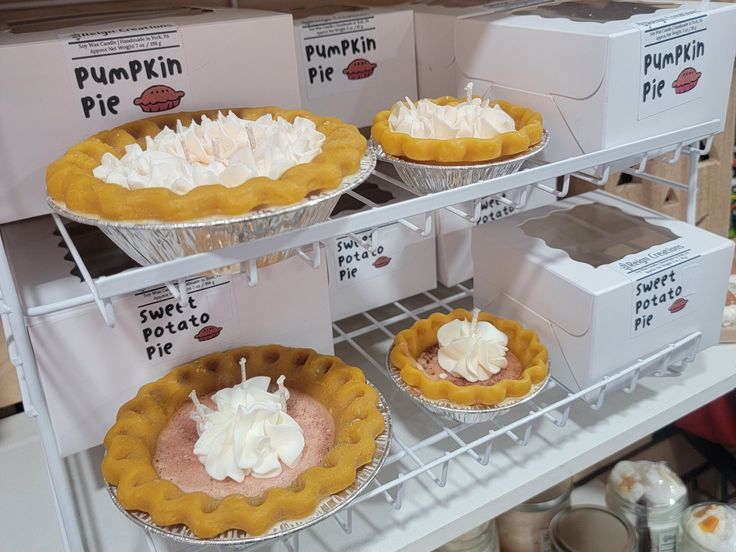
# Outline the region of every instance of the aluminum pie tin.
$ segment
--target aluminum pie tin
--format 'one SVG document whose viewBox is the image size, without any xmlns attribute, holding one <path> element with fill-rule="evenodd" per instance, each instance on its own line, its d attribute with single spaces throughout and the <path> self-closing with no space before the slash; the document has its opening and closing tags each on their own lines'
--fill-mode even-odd
<svg viewBox="0 0 736 552">
<path fill-rule="evenodd" d="M 376 154 L 368 147 L 361 161 L 359 171 L 343 179 L 339 187 L 307 198 L 301 202 L 281 208 L 263 209 L 235 217 L 202 219 L 172 223 L 149 221 L 132 222 L 126 221 L 109 221 L 87 216 L 69 210 L 49 197 L 47 200 L 53 211 L 66 218 L 79 223 L 96 226 L 130 257 L 143 266 L 164 262 L 198 253 L 207 252 L 309 226 L 327 220 L 341 195 L 366 180 L 376 166 Z M 257 266 L 264 267 L 277 262 L 294 254 L 294 249 L 274 253 L 258 258 Z M 239 272 L 241 266 L 237 264 L 215 272 Z"/>
<path fill-rule="evenodd" d="M 358 469 L 356 473 L 356 480 L 348 487 L 339 493 L 326 497 L 317 507 L 314 513 L 307 517 L 297 520 L 288 520 L 277 523 L 265 534 L 253 536 L 241 530 L 231 529 L 211 538 L 203 539 L 198 537 L 185 525 L 161 526 L 153 522 L 149 514 L 145 512 L 125 509 L 117 500 L 117 486 L 107 485 L 108 492 L 115 506 L 130 520 L 151 533 L 179 543 L 203 546 L 213 545 L 227 547 L 239 547 L 282 538 L 309 527 L 327 518 L 349 505 L 374 478 L 389 454 L 392 430 L 392 424 L 388 403 L 376 388 L 378 395 L 378 408 L 384 420 L 384 430 L 376 439 L 376 450 L 370 463 Z"/>
<path fill-rule="evenodd" d="M 413 400 L 431 412 L 445 419 L 457 421 L 463 423 L 479 423 L 489 421 L 496 417 L 499 413 L 504 412 L 533 398 L 542 391 L 549 381 L 550 377 L 549 370 L 546 379 L 536 384 L 532 384 L 530 390 L 526 395 L 519 397 L 508 397 L 495 406 L 491 406 L 479 404 L 471 405 L 461 405 L 442 399 L 430 399 L 422 395 L 419 389 L 406 383 L 402 378 L 399 370 L 394 367 L 390 360 L 391 349 L 386 356 L 386 369 L 390 377 L 399 389 L 409 396 Z"/>
<path fill-rule="evenodd" d="M 459 165 L 443 164 L 433 164 L 412 161 L 386 154 L 378 143 L 373 140 L 370 141 L 370 147 L 375 150 L 378 160 L 391 163 L 406 186 L 416 193 L 423 195 L 461 187 L 478 182 L 494 179 L 514 173 L 521 169 L 525 161 L 538 154 L 545 148 L 549 141 L 549 133 L 544 129 L 540 143 L 517 155 L 497 161 L 485 163 L 472 163 Z"/>
</svg>

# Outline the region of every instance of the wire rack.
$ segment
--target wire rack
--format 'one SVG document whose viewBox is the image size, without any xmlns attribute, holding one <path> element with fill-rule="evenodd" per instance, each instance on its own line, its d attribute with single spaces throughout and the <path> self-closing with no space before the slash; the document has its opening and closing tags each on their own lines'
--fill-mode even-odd
<svg viewBox="0 0 736 552">
<path fill-rule="evenodd" d="M 510 409 L 499 412 L 491 421 L 477 424 L 449 422 L 429 412 L 397 391 L 385 368 L 386 355 L 396 333 L 432 312 L 472 306 L 472 290 L 470 281 L 451 288 L 442 287 L 333 323 L 335 354 L 364 369 L 368 377 L 387 397 L 392 410 L 401 410 L 402 416 L 412 419 L 412 431 L 402 431 L 401 424 L 395 424 L 390 455 L 369 488 L 344 510 L 331 517 L 347 535 L 353 531 L 353 511 L 369 500 L 384 501 L 387 507 L 401 509 L 406 491 L 414 479 L 421 478 L 432 485 L 443 488 L 447 483 L 453 461 L 462 456 L 470 457 L 483 468 L 489 464 L 496 443 L 501 439 L 508 440 L 519 446 L 525 446 L 533 439 L 538 425 L 544 423 L 560 428 L 566 425 L 571 416 L 585 416 L 587 410 L 600 410 L 611 392 L 633 393 L 641 377 L 678 375 L 694 357 L 700 340 L 699 332 L 685 336 L 595 384 L 578 391 L 568 389 L 553 378 L 542 392 L 532 399 Z M 281 545 L 289 552 L 299 552 L 299 532 L 282 540 Z M 190 547 L 181 550 L 234 550 L 226 547 Z M 259 550 L 265 545 L 254 545 L 238 549 Z M 151 550 L 160 550 L 153 539 L 149 538 Z"/>
</svg>

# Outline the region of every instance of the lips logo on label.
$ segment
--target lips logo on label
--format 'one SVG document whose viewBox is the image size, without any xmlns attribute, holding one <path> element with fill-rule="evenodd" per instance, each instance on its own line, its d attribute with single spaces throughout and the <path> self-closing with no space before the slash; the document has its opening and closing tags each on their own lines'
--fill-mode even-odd
<svg viewBox="0 0 736 552">
<path fill-rule="evenodd" d="M 391 261 L 391 257 L 385 256 L 380 256 L 374 261 L 373 266 L 376 268 L 382 268 L 388 265 Z"/>
<path fill-rule="evenodd" d="M 687 306 L 688 300 L 683 298 L 679 298 L 673 302 L 668 309 L 670 313 L 676 313 L 682 310 Z"/>
<path fill-rule="evenodd" d="M 349 80 L 357 80 L 367 78 L 371 76 L 378 65 L 362 58 L 358 58 L 350 62 L 346 68 L 344 68 L 342 72 L 346 75 Z"/>
<path fill-rule="evenodd" d="M 211 325 L 209 325 L 202 328 L 198 333 L 194 335 L 194 339 L 196 339 L 201 342 L 210 340 L 215 338 L 219 336 L 223 328 Z"/>
<path fill-rule="evenodd" d="M 672 83 L 672 86 L 675 90 L 675 94 L 682 94 L 687 92 L 696 87 L 702 74 L 692 67 L 688 67 L 684 69 Z"/>
</svg>

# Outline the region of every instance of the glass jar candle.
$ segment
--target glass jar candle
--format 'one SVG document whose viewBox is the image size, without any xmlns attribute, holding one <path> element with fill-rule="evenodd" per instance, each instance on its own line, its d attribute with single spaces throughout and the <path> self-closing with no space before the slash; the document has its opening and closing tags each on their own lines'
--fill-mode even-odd
<svg viewBox="0 0 736 552">
<path fill-rule="evenodd" d="M 581 505 L 567 508 L 559 512 L 552 520 L 549 531 L 550 542 L 552 552 L 635 552 L 637 543 L 636 534 L 632 525 L 624 518 L 606 508 L 588 505 Z"/>
<path fill-rule="evenodd" d="M 570 505 L 570 495 L 572 488 L 572 481 L 568 479 L 508 511 L 497 518 L 497 524 L 500 547 L 503 552 L 547 552 L 551 550 L 548 535 L 548 531 L 552 518 L 560 511 Z"/>
<path fill-rule="evenodd" d="M 629 521 L 637 531 L 641 550 L 648 552 L 675 552 L 678 526 L 683 512 L 688 505 L 687 490 L 682 480 L 663 463 L 644 461 L 635 462 L 623 461 L 615 465 L 609 476 L 606 491 L 606 501 L 609 508 Z"/>
<path fill-rule="evenodd" d="M 677 534 L 677 552 L 736 552 L 736 509 L 725 504 L 713 502 L 705 502 L 688 507 L 683 513 Z"/>
<path fill-rule="evenodd" d="M 499 548 L 495 518 L 471 530 L 441 547 L 436 549 L 435 552 L 499 552 Z"/>
</svg>

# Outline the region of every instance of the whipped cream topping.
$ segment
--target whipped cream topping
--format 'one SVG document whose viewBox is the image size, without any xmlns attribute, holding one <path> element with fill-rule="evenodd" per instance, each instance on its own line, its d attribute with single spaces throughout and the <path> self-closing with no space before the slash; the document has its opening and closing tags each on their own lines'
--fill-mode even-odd
<svg viewBox="0 0 736 552">
<path fill-rule="evenodd" d="M 608 483 L 619 496 L 632 503 L 636 503 L 644 496 L 649 506 L 671 506 L 687 494 L 687 490 L 680 478 L 663 463 L 644 461 L 633 462 L 629 461 L 622 461 L 615 465 L 609 476 Z"/>
<path fill-rule="evenodd" d="M 466 86 L 467 100 L 457 105 L 438 105 L 429 100 L 423 99 L 413 103 L 409 98 L 395 104 L 389 117 L 389 127 L 394 132 L 407 134 L 415 138 L 449 139 L 470 137 L 488 139 L 503 133 L 516 130 L 514 119 L 498 106 L 490 107 L 490 101 L 472 97 L 472 82 Z"/>
<path fill-rule="evenodd" d="M 282 471 L 282 463 L 290 467 L 295 467 L 301 456 L 305 443 L 302 429 L 295 420 L 286 413 L 286 402 L 290 394 L 285 387 L 283 374 L 277 379 L 278 391 L 270 393 L 268 389 L 272 379 L 263 376 L 246 379 L 244 357 L 240 361 L 243 382 L 233 387 L 222 389 L 211 396 L 217 408 L 212 410 L 199 402 L 194 391 L 189 395 L 195 404 L 195 411 L 190 415 L 196 423 L 199 437 L 194 447 L 194 452 L 210 476 L 219 481 L 228 477 L 240 483 L 248 475 L 258 478 L 277 477 Z"/>
<path fill-rule="evenodd" d="M 145 149 L 135 143 L 125 147 L 126 153 L 119 159 L 110 153 L 105 153 L 101 159 L 101 164 L 93 170 L 94 176 L 106 182 L 130 189 L 161 187 L 167 188 L 178 194 L 184 194 L 199 186 L 214 184 L 235 187 L 252 178 L 261 176 L 276 179 L 293 166 L 309 162 L 320 153 L 325 137 L 310 119 L 298 117 L 291 123 L 280 117 L 275 120 L 269 113 L 253 121 L 241 119 L 230 111 L 226 116 L 219 112 L 215 120 L 203 116 L 200 124 L 194 121 L 186 128 L 178 120 L 176 131 L 166 127 L 154 137 L 146 137 Z"/>
<path fill-rule="evenodd" d="M 472 321 L 462 320 L 454 320 L 440 327 L 437 334 L 439 344 L 438 361 L 441 368 L 450 374 L 461 377 L 470 382 L 476 382 L 488 379 L 499 372 L 508 365 L 506 357 L 508 337 L 489 322 L 478 321 L 480 309 L 474 309 Z"/>
<path fill-rule="evenodd" d="M 693 508 L 685 524 L 687 532 L 693 540 L 708 550 L 714 552 L 733 552 L 736 548 L 736 510 L 724 504 L 711 503 Z"/>
</svg>

